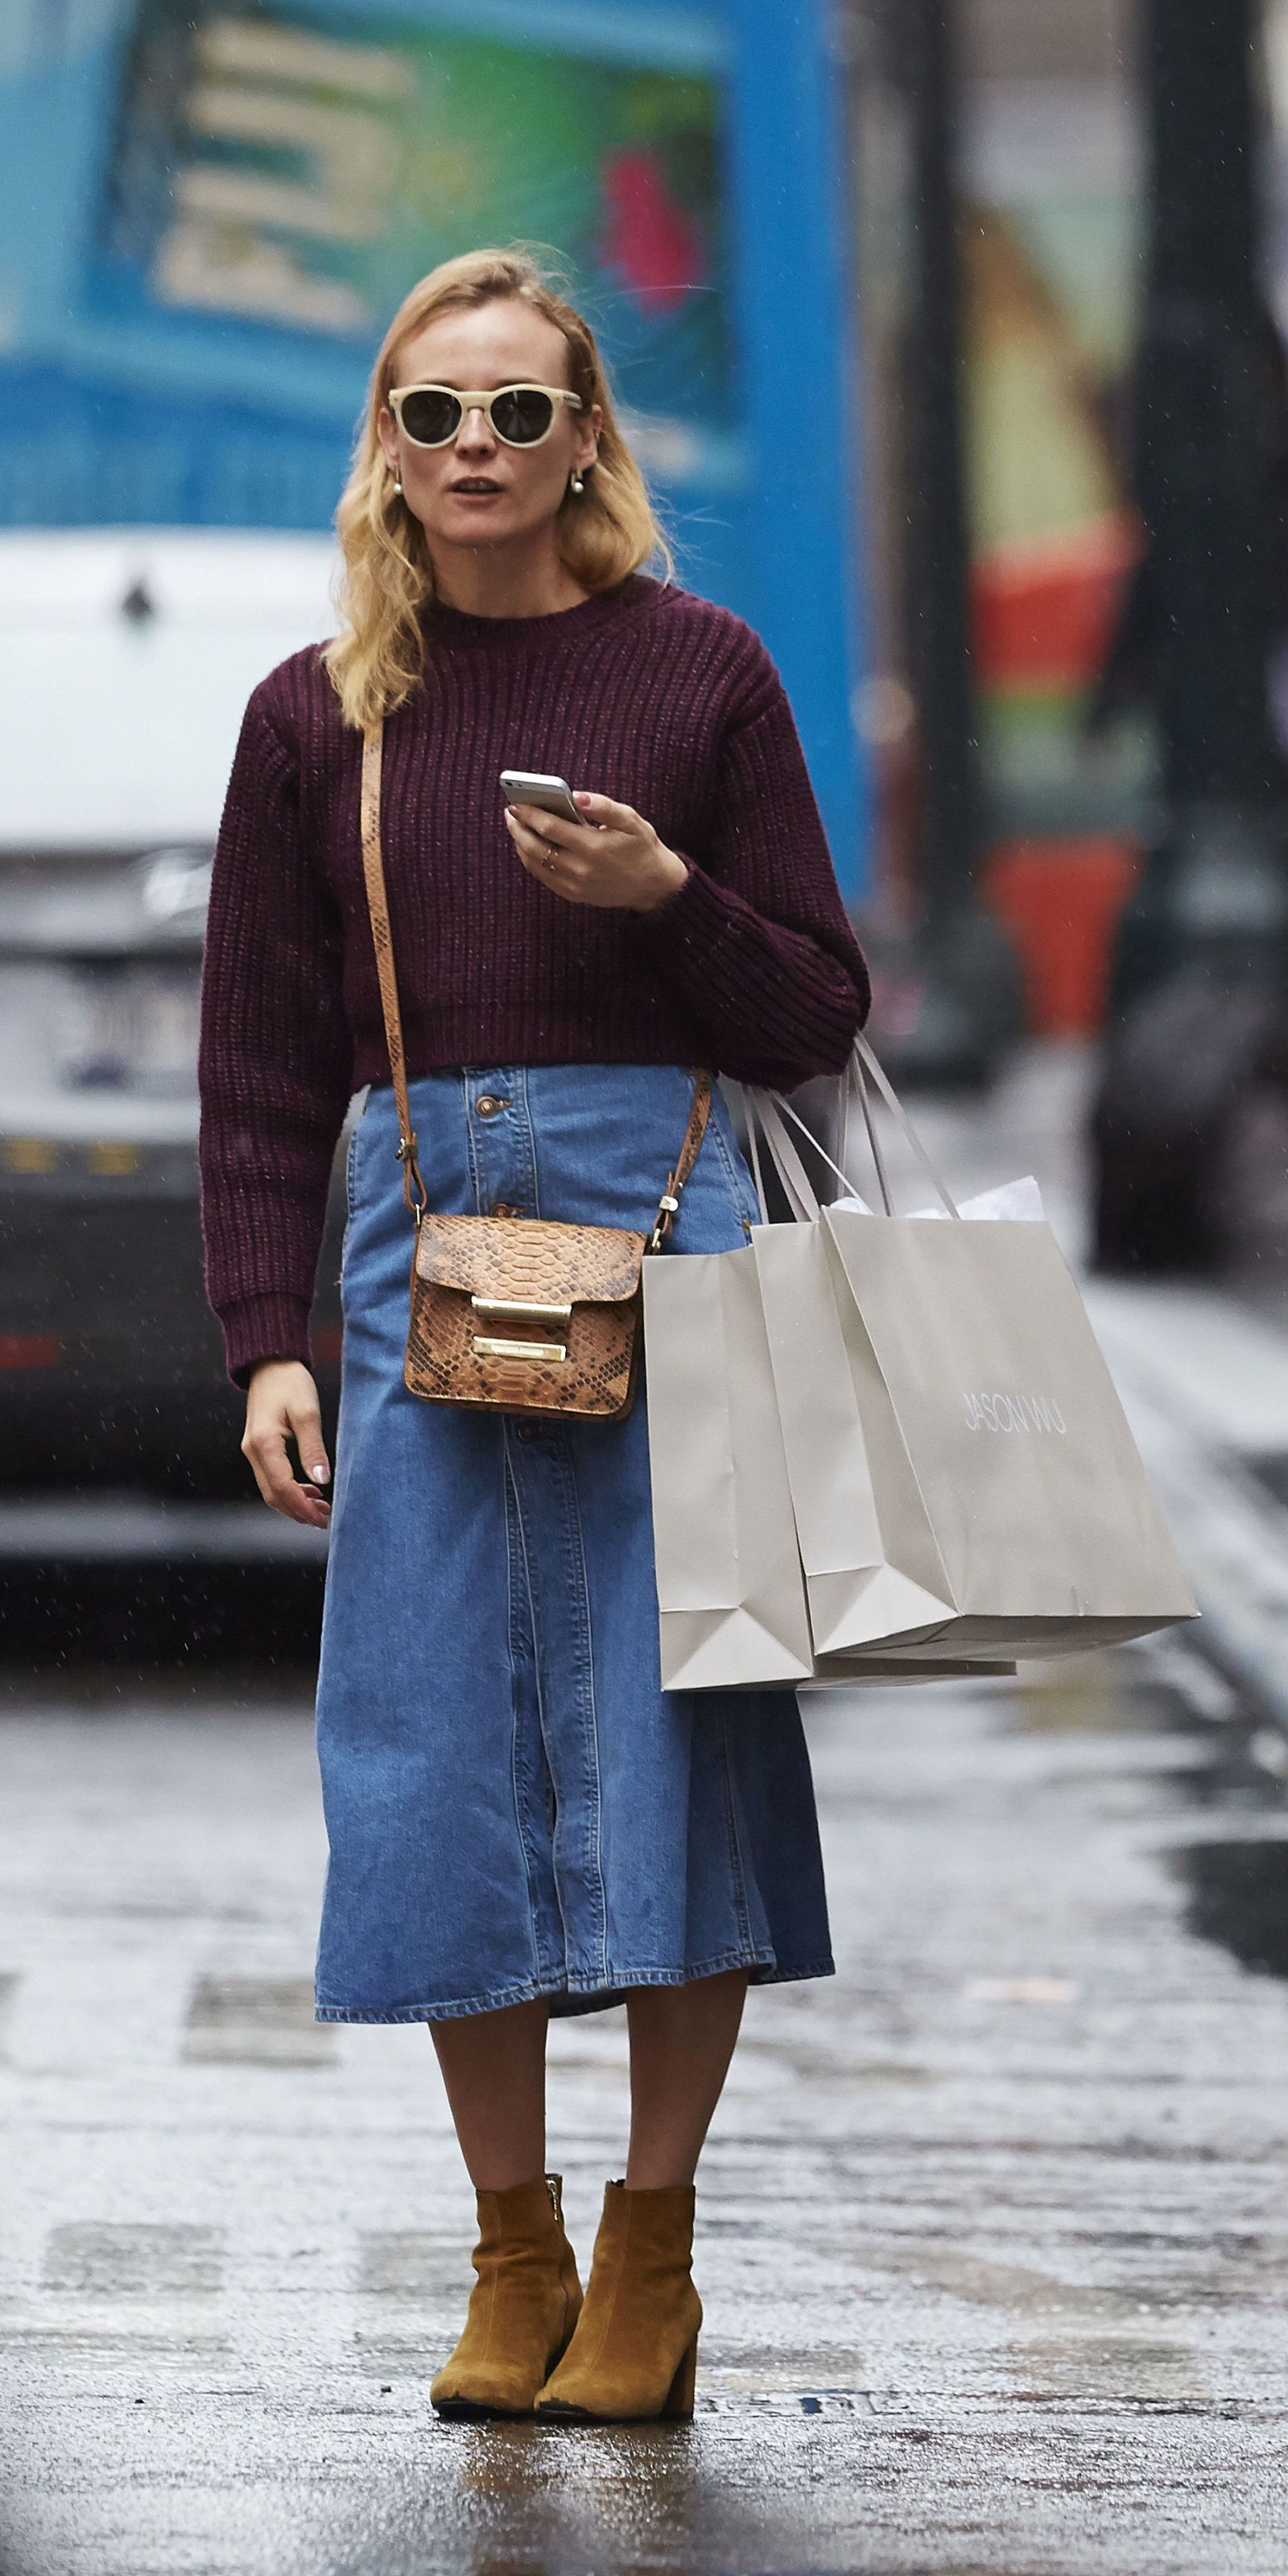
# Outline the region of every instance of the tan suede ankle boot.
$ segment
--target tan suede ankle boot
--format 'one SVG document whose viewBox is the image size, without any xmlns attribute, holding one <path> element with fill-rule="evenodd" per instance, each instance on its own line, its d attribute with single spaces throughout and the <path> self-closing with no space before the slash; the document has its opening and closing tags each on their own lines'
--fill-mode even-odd
<svg viewBox="0 0 1288 2576">
<path fill-rule="evenodd" d="M 703 2310 L 691 2277 L 694 2186 L 638 2190 L 612 2182 L 607 2187 L 584 2306 L 569 2347 L 536 2397 L 539 2417 L 591 2421 L 690 2417 L 693 2411 L 697 2340 Z"/>
<path fill-rule="evenodd" d="M 583 2300 L 575 2259 L 562 2225 L 561 2176 L 549 2175 L 503 2192 L 478 2192 L 479 2238 L 472 2257 L 477 2279 L 471 2295 L 465 2328 L 452 2356 L 431 2382 L 430 2403 L 441 2416 L 470 2419 L 531 2414 L 535 2395 L 569 2340 Z"/>
</svg>

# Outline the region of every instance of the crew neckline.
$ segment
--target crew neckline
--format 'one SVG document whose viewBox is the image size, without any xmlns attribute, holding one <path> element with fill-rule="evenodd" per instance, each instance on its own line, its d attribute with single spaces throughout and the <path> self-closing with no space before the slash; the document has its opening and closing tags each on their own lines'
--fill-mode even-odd
<svg viewBox="0 0 1288 2576">
<path fill-rule="evenodd" d="M 649 576 L 634 571 L 619 581 L 564 609 L 521 616 L 494 616 L 466 611 L 436 598 L 427 600 L 420 611 L 428 631 L 446 641 L 500 643 L 549 637 L 553 641 L 570 633 L 575 634 L 634 607 L 647 605 L 665 586 Z"/>
</svg>

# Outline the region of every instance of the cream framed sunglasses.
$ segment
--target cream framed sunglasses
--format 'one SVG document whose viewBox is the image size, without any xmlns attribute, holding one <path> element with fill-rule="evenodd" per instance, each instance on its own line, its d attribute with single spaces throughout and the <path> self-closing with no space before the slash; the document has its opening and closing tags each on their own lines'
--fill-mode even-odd
<svg viewBox="0 0 1288 2576">
<path fill-rule="evenodd" d="M 542 443 L 551 433 L 560 403 L 583 409 L 582 398 L 567 389 L 520 382 L 495 389 L 470 391 L 432 383 L 392 388 L 387 397 L 388 406 L 408 441 L 423 448 L 447 446 L 457 434 L 467 411 L 482 409 L 498 441 L 513 447 L 530 447 Z"/>
</svg>

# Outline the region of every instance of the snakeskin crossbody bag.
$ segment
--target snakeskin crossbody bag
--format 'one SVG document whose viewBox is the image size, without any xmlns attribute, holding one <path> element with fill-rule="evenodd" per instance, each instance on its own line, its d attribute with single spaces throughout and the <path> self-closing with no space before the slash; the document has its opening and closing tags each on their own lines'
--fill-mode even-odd
<svg viewBox="0 0 1288 2576">
<path fill-rule="evenodd" d="M 634 1399 L 642 1335 L 642 1262 L 667 1240 L 704 1135 L 712 1098 L 711 1074 L 699 1071 L 681 1151 L 660 1198 L 651 1234 L 510 1216 L 438 1215 L 429 1210 L 412 1123 L 381 843 L 382 724 L 364 733 L 361 794 L 362 858 L 398 1123 L 404 1194 L 415 1228 L 404 1383 L 423 1400 L 521 1414 L 615 1420 L 627 1415 Z"/>
</svg>

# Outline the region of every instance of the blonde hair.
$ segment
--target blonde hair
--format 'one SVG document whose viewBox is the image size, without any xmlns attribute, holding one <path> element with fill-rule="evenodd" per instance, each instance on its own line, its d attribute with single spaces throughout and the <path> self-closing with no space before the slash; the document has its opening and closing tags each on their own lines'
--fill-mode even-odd
<svg viewBox="0 0 1288 2576">
<path fill-rule="evenodd" d="M 590 326 L 523 246 L 479 249 L 440 264 L 410 290 L 394 316 L 377 357 L 351 471 L 335 519 L 345 565 L 337 602 L 344 624 L 324 654 L 347 723 L 360 729 L 401 705 L 423 679 L 423 656 L 418 611 L 437 589 L 423 527 L 395 491 L 377 427 L 405 343 L 440 313 L 517 298 L 557 326 L 567 341 L 569 388 L 603 411 L 597 459 L 580 498 L 566 493 L 558 513 L 560 560 L 589 593 L 604 590 L 652 559 L 668 580 L 674 577 L 674 560 L 642 474 L 617 419 L 605 367 Z"/>
</svg>

